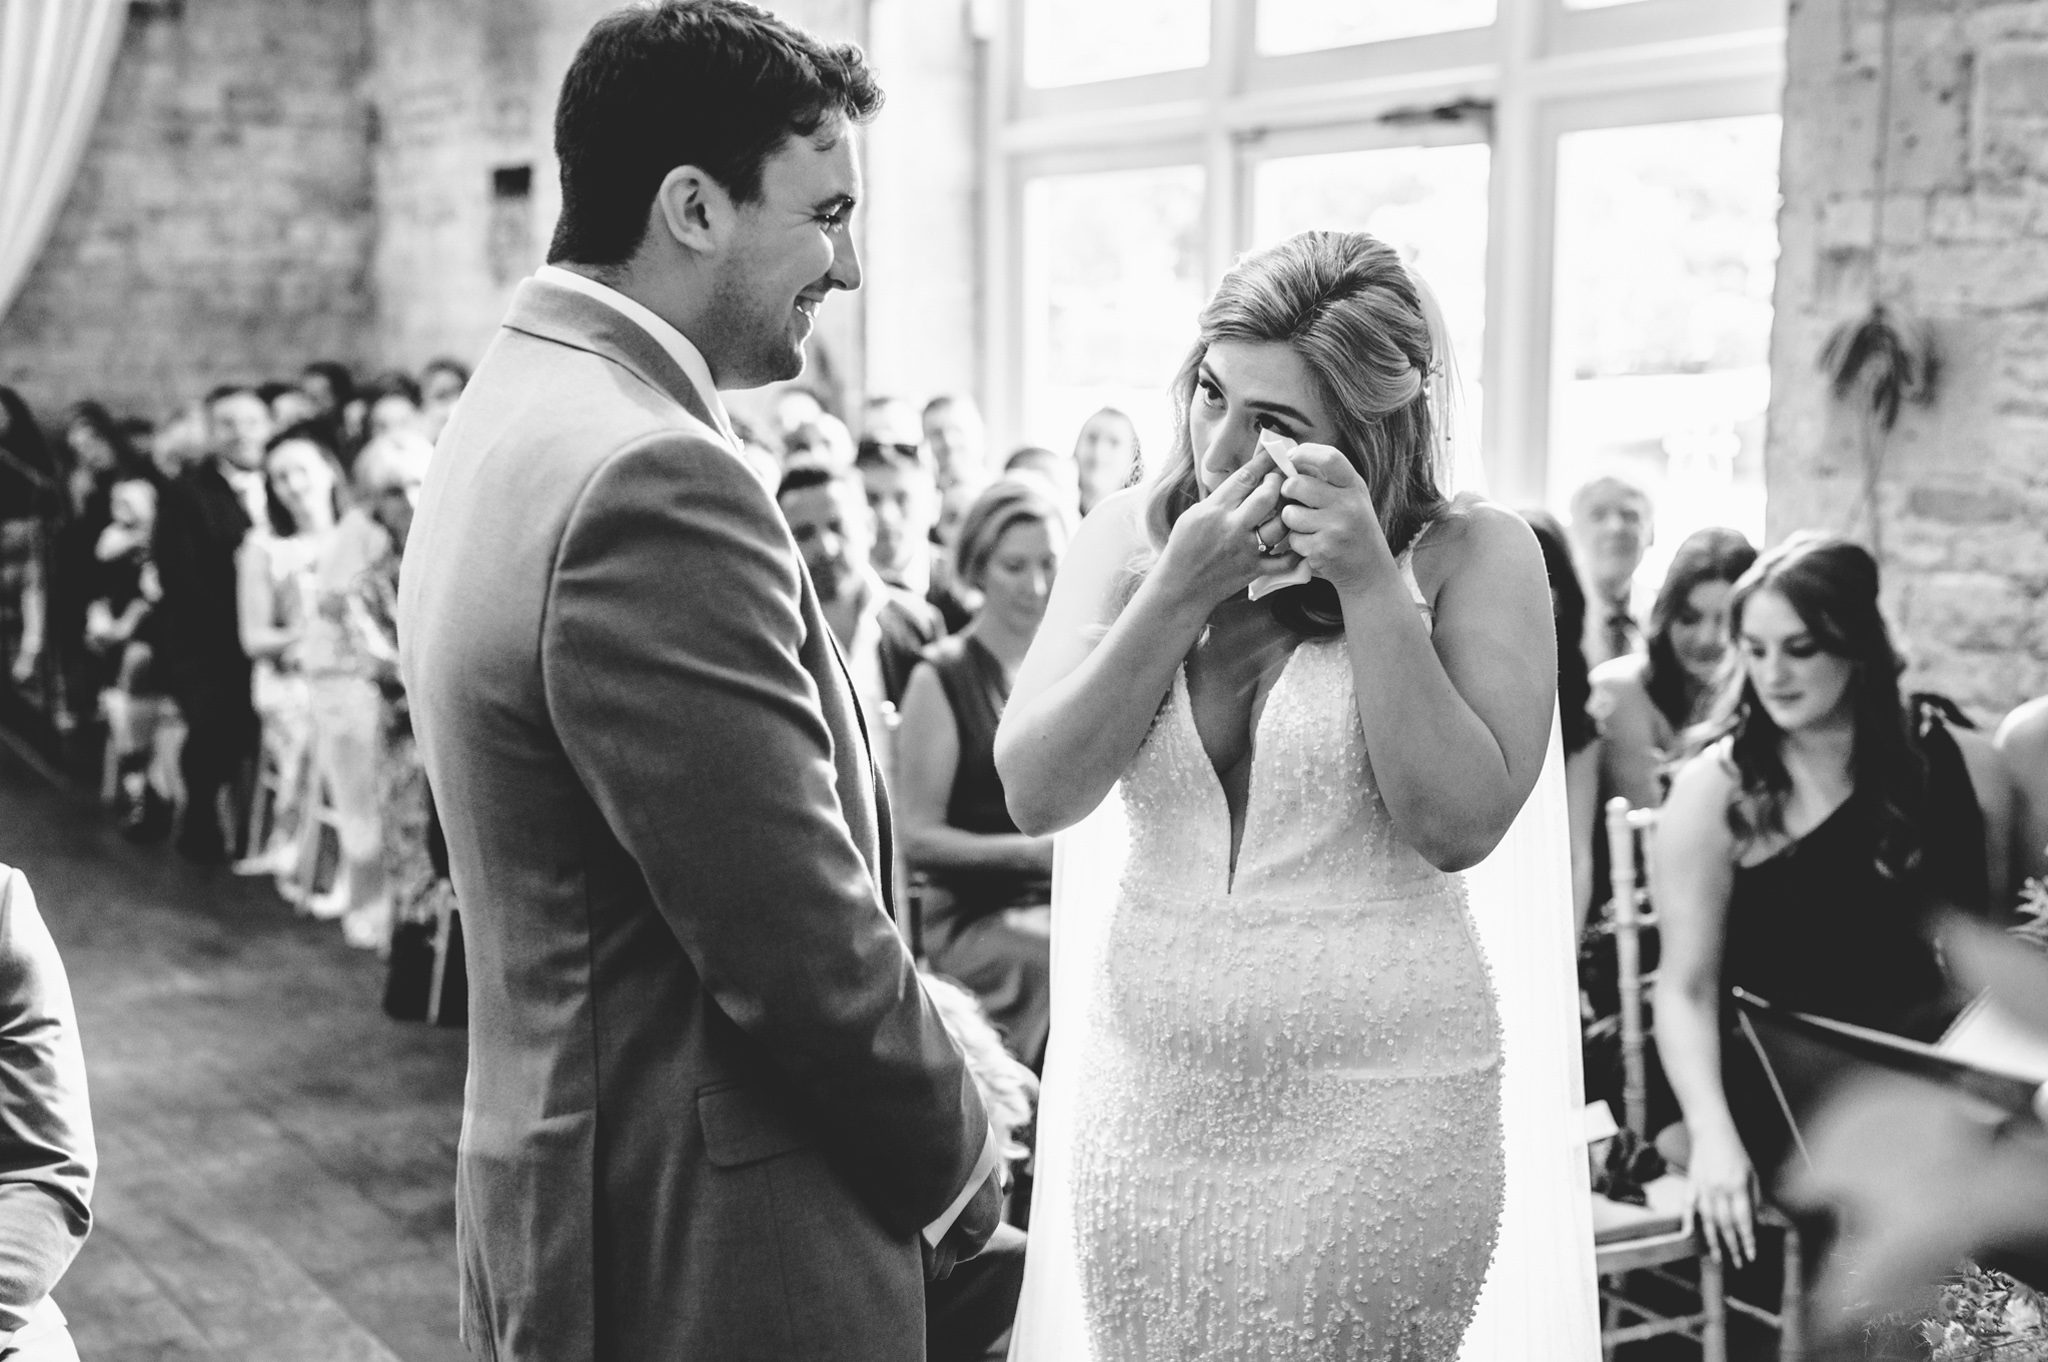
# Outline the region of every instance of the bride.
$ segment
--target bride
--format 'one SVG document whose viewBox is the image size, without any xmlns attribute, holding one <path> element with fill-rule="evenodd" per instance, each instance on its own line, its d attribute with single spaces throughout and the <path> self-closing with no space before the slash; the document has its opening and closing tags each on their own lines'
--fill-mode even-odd
<svg viewBox="0 0 2048 1362">
<path fill-rule="evenodd" d="M 1556 793 L 1555 638 L 1540 551 L 1521 519 L 1478 497 L 1445 494 L 1441 326 L 1394 251 L 1366 234 L 1314 232 L 1244 259 L 1221 282 L 1173 388 L 1180 416 L 1173 453 L 1152 486 L 1108 499 L 1078 532 L 1001 724 L 996 755 L 1013 815 L 1027 834 L 1065 830 L 1055 902 L 1055 1014 L 1046 1077 L 1030 1261 L 1012 1356 L 1032 1362 L 1192 1362 L 1196 1359 L 1589 1359 L 1597 1349 L 1583 1145 L 1579 1143 L 1567 853 L 1559 796 L 1523 807 L 1539 781 Z M 1464 877 L 1515 825 L 1525 834 L 1496 891 L 1467 893 Z"/>
</svg>

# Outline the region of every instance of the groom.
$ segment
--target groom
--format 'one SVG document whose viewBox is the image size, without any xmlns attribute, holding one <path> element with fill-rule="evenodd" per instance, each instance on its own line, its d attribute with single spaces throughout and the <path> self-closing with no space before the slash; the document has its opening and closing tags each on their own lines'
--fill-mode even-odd
<svg viewBox="0 0 2048 1362">
<path fill-rule="evenodd" d="M 1017 1274 L 964 1267 L 997 1229 L 996 1147 L 967 1069 L 922 990 L 889 916 L 890 819 L 849 682 L 800 556 L 772 501 L 741 458 L 718 392 L 797 376 L 814 312 L 829 292 L 861 283 L 849 222 L 859 187 L 852 133 L 882 99 L 856 48 L 827 46 L 738 0 L 667 0 L 601 20 L 565 76 L 555 124 L 564 205 L 547 266 L 523 286 L 439 442 L 404 563 L 400 611 L 403 669 L 464 912 L 470 974 L 470 1061 L 457 1189 L 462 1331 L 472 1352 L 498 1362 L 917 1361 L 932 1339 L 959 1336 L 948 1309 L 1013 1306 Z"/>
</svg>

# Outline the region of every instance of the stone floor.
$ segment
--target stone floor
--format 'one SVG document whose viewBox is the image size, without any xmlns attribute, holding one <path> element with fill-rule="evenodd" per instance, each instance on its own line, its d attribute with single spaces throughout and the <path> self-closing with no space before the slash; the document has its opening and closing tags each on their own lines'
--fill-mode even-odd
<svg viewBox="0 0 2048 1362">
<path fill-rule="evenodd" d="M 64 956 L 80 1011 L 101 1159 L 94 1232 L 57 1292 L 86 1362 L 456 1362 L 452 1186 L 464 1064 L 463 1033 L 392 1022 L 381 1013 L 382 965 L 344 946 L 336 926 L 294 919 L 263 883 L 190 868 L 164 848 L 133 848 L 82 798 L 53 785 L 11 750 L 0 745 L 0 860 L 24 869 Z"/>
</svg>

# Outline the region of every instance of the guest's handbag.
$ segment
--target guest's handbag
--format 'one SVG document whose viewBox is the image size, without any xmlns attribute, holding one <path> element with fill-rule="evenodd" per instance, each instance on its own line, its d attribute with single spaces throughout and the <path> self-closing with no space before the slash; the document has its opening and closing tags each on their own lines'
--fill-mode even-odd
<svg viewBox="0 0 2048 1362">
<path fill-rule="evenodd" d="M 433 911 L 417 912 L 395 926 L 391 940 L 383 1007 L 389 1017 L 405 1021 L 422 1021 L 441 1026 L 463 1026 L 466 1022 L 466 974 L 459 915 L 453 901 L 452 885 L 441 879 L 421 906 Z"/>
</svg>

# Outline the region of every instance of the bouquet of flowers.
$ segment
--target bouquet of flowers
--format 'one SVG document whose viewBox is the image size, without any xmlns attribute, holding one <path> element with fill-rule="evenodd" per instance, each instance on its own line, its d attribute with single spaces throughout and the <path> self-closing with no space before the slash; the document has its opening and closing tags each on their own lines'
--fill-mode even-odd
<svg viewBox="0 0 2048 1362">
<path fill-rule="evenodd" d="M 1922 1336 L 1931 1348 L 1931 1362 L 2040 1362 L 2048 1357 L 2048 1307 L 2041 1295 L 2006 1274 L 1966 1263 L 1963 1270 L 1941 1287 L 1937 1314 L 1921 1325 Z"/>
</svg>

